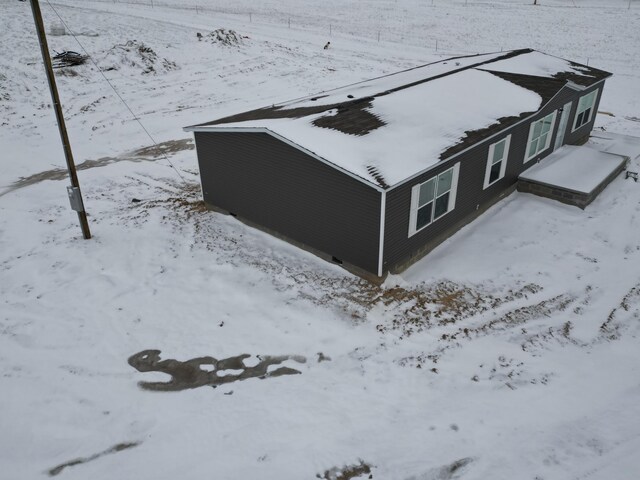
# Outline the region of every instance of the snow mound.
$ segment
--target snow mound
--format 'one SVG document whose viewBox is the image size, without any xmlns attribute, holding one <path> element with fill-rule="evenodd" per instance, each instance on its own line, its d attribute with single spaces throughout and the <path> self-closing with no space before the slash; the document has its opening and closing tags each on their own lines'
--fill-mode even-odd
<svg viewBox="0 0 640 480">
<path fill-rule="evenodd" d="M 213 44 L 219 44 L 227 46 L 240 46 L 243 42 L 243 37 L 235 31 L 231 29 L 220 28 L 211 32 L 205 36 L 206 40 Z"/>
<path fill-rule="evenodd" d="M 123 67 L 131 67 L 137 69 L 141 69 L 143 75 L 154 74 L 175 70 L 179 68 L 176 63 L 165 58 L 161 58 L 154 50 L 143 43 L 136 40 L 130 40 L 125 43 L 115 45 L 107 51 L 105 57 L 101 63 L 101 68 L 106 71 L 115 70 L 119 70 Z"/>
</svg>

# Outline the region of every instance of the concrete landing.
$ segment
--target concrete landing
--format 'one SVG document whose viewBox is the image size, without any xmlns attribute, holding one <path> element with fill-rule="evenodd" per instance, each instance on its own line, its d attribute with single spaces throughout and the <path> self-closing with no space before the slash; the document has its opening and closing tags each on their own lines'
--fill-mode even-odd
<svg viewBox="0 0 640 480">
<path fill-rule="evenodd" d="M 554 199 L 567 204 L 577 206 L 583 209 L 593 201 L 597 196 L 619 173 L 623 171 L 629 159 L 629 156 L 601 151 L 590 147 L 565 145 L 524 172 L 519 177 L 517 189 L 523 192 L 531 193 L 548 198 Z"/>
</svg>

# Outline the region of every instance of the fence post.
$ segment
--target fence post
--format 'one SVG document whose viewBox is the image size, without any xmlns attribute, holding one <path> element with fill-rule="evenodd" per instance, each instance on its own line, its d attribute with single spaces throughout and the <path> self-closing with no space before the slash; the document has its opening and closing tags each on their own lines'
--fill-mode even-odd
<svg viewBox="0 0 640 480">
<path fill-rule="evenodd" d="M 330 23 L 329 27 L 330 27 L 329 31 L 330 29 L 330 36 L 332 36 L 332 26 Z"/>
<path fill-rule="evenodd" d="M 380 42 L 380 31 L 378 31 L 377 37 L 377 41 Z"/>
<path fill-rule="evenodd" d="M 250 11 L 249 15 L 250 19 L 250 24 L 252 21 L 252 14 Z"/>
</svg>

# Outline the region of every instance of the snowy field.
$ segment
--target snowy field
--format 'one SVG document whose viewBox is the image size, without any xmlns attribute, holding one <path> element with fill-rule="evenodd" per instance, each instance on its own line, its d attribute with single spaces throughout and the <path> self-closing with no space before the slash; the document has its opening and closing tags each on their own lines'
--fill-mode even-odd
<svg viewBox="0 0 640 480">
<path fill-rule="evenodd" d="M 128 106 L 123 104 L 92 62 L 57 74 L 58 83 L 94 239 L 85 242 L 66 198 L 66 170 L 28 2 L 0 0 L 0 351 L 0 479 L 227 479 L 554 480 L 636 480 L 640 473 L 640 185 L 618 177 L 585 211 L 515 192 L 405 272 L 376 288 L 324 261 L 202 206 L 194 146 L 182 127 L 388 73 L 453 55 L 529 47 L 614 72 L 606 85 L 594 134 L 640 134 L 640 4 L 637 0 L 541 0 L 536 8 L 527 1 L 327 0 L 97 2 L 74 0 L 41 2 L 47 30 L 62 18 Z M 51 49 L 82 51 L 73 35 L 49 36 Z M 241 38 L 228 46 L 206 35 L 217 28 L 233 29 Z M 155 148 L 133 113 L 160 146 Z M 640 170 L 638 159 L 628 169 Z"/>
</svg>

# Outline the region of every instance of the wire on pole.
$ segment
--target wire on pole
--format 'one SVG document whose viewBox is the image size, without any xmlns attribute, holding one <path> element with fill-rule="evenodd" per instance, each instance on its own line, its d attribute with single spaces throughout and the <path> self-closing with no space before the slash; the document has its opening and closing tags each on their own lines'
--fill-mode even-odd
<svg viewBox="0 0 640 480">
<path fill-rule="evenodd" d="M 159 148 L 158 144 L 154 138 L 142 123 L 138 116 L 133 111 L 108 78 L 103 71 L 94 60 L 77 37 L 57 11 L 49 1 L 50 0 L 45 0 L 50 7 L 69 33 L 71 34 L 81 49 L 89 59 L 118 98 L 125 106 L 133 118 L 139 125 L 153 144 Z M 159 150 L 162 157 L 176 173 L 184 183 L 187 183 L 184 178 L 166 155 L 160 148 Z"/>
</svg>

